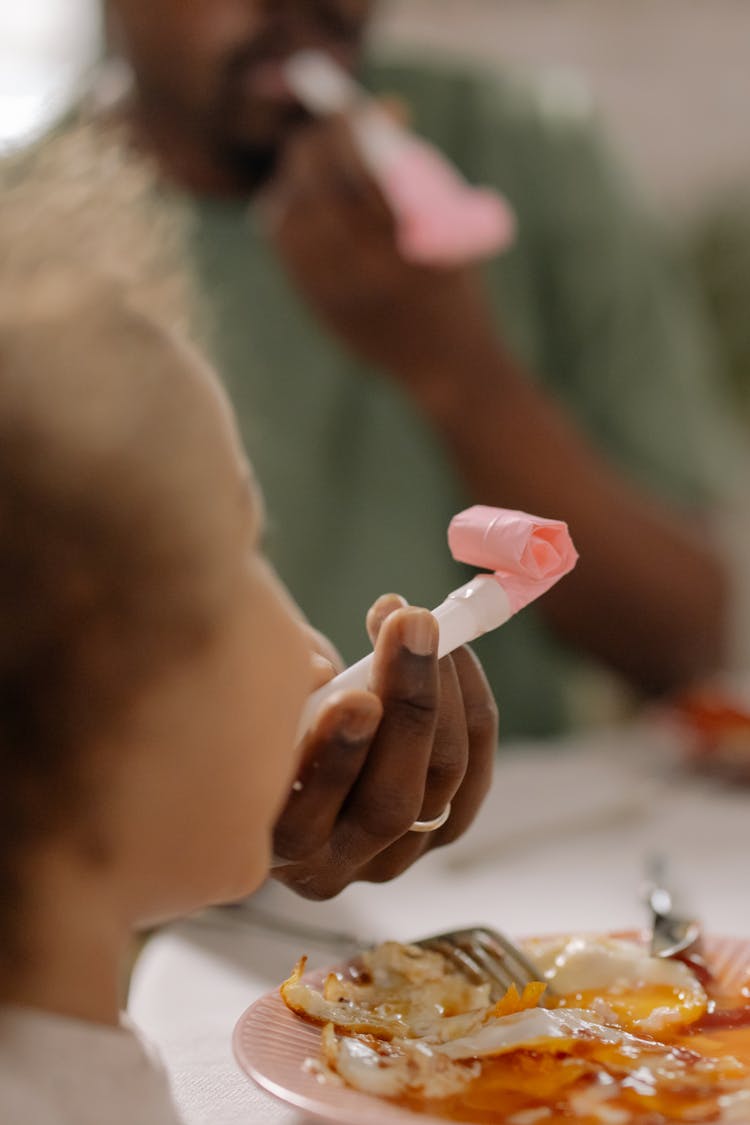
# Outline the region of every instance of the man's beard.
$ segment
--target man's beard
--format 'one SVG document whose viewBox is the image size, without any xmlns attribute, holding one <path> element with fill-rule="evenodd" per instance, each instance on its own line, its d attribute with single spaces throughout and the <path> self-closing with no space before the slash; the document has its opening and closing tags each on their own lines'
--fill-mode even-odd
<svg viewBox="0 0 750 1125">
<path fill-rule="evenodd" d="M 272 181 L 279 167 L 282 151 L 282 145 L 268 146 L 231 145 L 227 144 L 216 149 L 217 161 L 242 194 L 253 194 Z"/>
<path fill-rule="evenodd" d="M 214 133 L 211 142 L 215 162 L 236 186 L 238 192 L 251 194 L 265 187 L 275 176 L 281 163 L 287 143 L 296 134 L 311 123 L 310 115 L 300 107 L 289 120 L 280 134 L 267 142 L 253 142 Z"/>
<path fill-rule="evenodd" d="M 310 113 L 300 105 L 291 104 L 283 109 L 277 109 L 278 117 L 275 123 L 260 126 L 260 136 L 242 138 L 240 124 L 233 137 L 231 123 L 239 115 L 247 120 L 249 115 L 243 84 L 246 75 L 256 65 L 287 57 L 291 40 L 282 22 L 272 22 L 263 33 L 237 46 L 223 60 L 216 77 L 216 86 L 207 119 L 203 123 L 204 136 L 217 162 L 236 183 L 239 190 L 253 191 L 265 185 L 276 173 L 286 145 L 291 137 L 311 122 Z M 364 25 L 361 19 L 349 19 L 333 6 L 322 5 L 316 12 L 315 22 L 328 49 L 343 51 L 353 58 L 359 53 Z M 267 111 L 259 105 L 259 115 L 262 119 Z"/>
</svg>

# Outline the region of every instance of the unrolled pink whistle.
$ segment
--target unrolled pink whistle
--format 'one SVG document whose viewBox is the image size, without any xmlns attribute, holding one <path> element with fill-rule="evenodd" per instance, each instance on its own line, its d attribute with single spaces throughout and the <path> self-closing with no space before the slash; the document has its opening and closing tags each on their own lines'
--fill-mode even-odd
<svg viewBox="0 0 750 1125">
<path fill-rule="evenodd" d="M 439 625 L 438 657 L 442 657 L 507 622 L 512 616 L 546 592 L 575 566 L 578 556 L 564 522 L 532 516 L 522 512 L 475 505 L 455 516 L 448 529 L 448 542 L 452 555 L 457 561 L 485 568 L 493 573 L 481 573 L 453 592 L 432 612 Z M 310 696 L 304 708 L 299 731 L 301 738 L 326 700 L 336 693 L 351 690 L 369 690 L 373 658 L 372 653 L 342 672 Z"/>
<path fill-rule="evenodd" d="M 351 76 L 324 52 L 306 49 L 292 56 L 285 65 L 285 76 L 296 97 L 311 112 L 321 116 L 337 113 L 346 114 L 363 160 L 379 186 L 394 215 L 399 252 L 404 259 L 417 264 L 450 266 L 463 264 L 497 254 L 512 245 L 516 228 L 515 216 L 508 202 L 494 190 L 472 187 L 438 150 L 392 120 Z"/>
</svg>

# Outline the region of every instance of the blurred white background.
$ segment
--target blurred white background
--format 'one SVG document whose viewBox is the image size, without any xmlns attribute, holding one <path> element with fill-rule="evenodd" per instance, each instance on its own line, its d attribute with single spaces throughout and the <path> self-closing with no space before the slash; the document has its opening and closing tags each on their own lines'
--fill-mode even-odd
<svg viewBox="0 0 750 1125">
<path fill-rule="evenodd" d="M 477 58 L 490 66 L 501 61 L 575 68 L 584 75 L 617 143 L 648 190 L 669 207 L 693 208 L 706 194 L 750 172 L 750 0 L 383 0 L 378 34 L 388 42 L 419 43 Z M 17 142 L 43 128 L 69 104 L 98 50 L 100 39 L 99 0 L 2 0 L 0 7 L 0 145 Z"/>
<path fill-rule="evenodd" d="M 76 97 L 100 51 L 100 29 L 99 0 L 0 0 L 0 152 L 33 140 L 63 115 Z"/>
</svg>

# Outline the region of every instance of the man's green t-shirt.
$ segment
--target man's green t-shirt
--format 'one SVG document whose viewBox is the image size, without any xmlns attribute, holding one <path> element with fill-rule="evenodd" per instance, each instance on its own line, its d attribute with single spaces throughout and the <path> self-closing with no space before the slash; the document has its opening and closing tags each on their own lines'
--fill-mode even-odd
<svg viewBox="0 0 750 1125">
<path fill-rule="evenodd" d="M 629 477 L 678 506 L 699 510 L 712 501 L 727 469 L 728 440 L 712 377 L 712 353 L 692 291 L 663 250 L 586 115 L 547 80 L 530 85 L 412 60 L 373 66 L 368 77 L 373 89 L 401 95 L 412 109 L 414 128 L 448 153 L 472 182 L 495 185 L 511 201 L 519 219 L 519 236 L 512 250 L 486 267 L 486 276 L 498 329 L 536 379 L 567 407 L 593 442 Z M 325 333 L 293 289 L 250 210 L 237 204 L 206 200 L 196 203 L 195 255 L 209 305 L 215 357 L 236 406 L 242 434 L 267 501 L 267 552 L 311 622 L 330 636 L 348 662 L 367 651 L 364 612 L 378 594 L 395 590 L 417 605 L 436 605 L 471 573 L 451 560 L 445 537 L 451 515 L 472 503 L 439 443 L 401 388 L 355 359 Z M 555 640 L 533 608 L 476 645 L 498 700 L 503 733 L 542 735 L 562 730 L 570 720 L 571 691 L 585 662 Z"/>
</svg>

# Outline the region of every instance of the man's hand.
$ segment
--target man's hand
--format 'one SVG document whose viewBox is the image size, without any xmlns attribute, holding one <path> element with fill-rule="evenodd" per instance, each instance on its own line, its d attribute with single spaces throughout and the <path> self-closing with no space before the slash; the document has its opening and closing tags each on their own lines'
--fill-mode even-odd
<svg viewBox="0 0 750 1125">
<path fill-rule="evenodd" d="M 489 787 L 497 741 L 497 709 L 480 665 L 469 649 L 458 650 L 438 663 L 436 655 L 438 631 L 436 621 L 426 610 L 409 608 L 391 594 L 377 601 L 368 615 L 368 630 L 375 643 L 374 692 L 350 692 L 331 700 L 304 741 L 299 779 L 278 822 L 274 834 L 275 877 L 303 896 L 316 899 L 331 898 L 355 880 L 382 882 L 399 875 L 427 850 L 454 841 L 471 823 Z M 414 821 L 437 818 L 450 802 L 451 814 L 442 828 L 428 834 L 409 831 Z"/>
<path fill-rule="evenodd" d="M 444 364 L 447 353 L 455 355 L 459 370 L 466 370 L 466 360 L 480 341 L 489 348 L 493 330 L 475 276 L 467 270 L 416 267 L 403 260 L 396 247 L 393 216 L 357 152 L 346 120 L 330 119 L 309 127 L 289 144 L 275 182 L 266 199 L 266 212 L 272 239 L 293 280 L 324 323 L 359 357 L 375 364 L 419 393 L 436 357 Z"/>
</svg>

